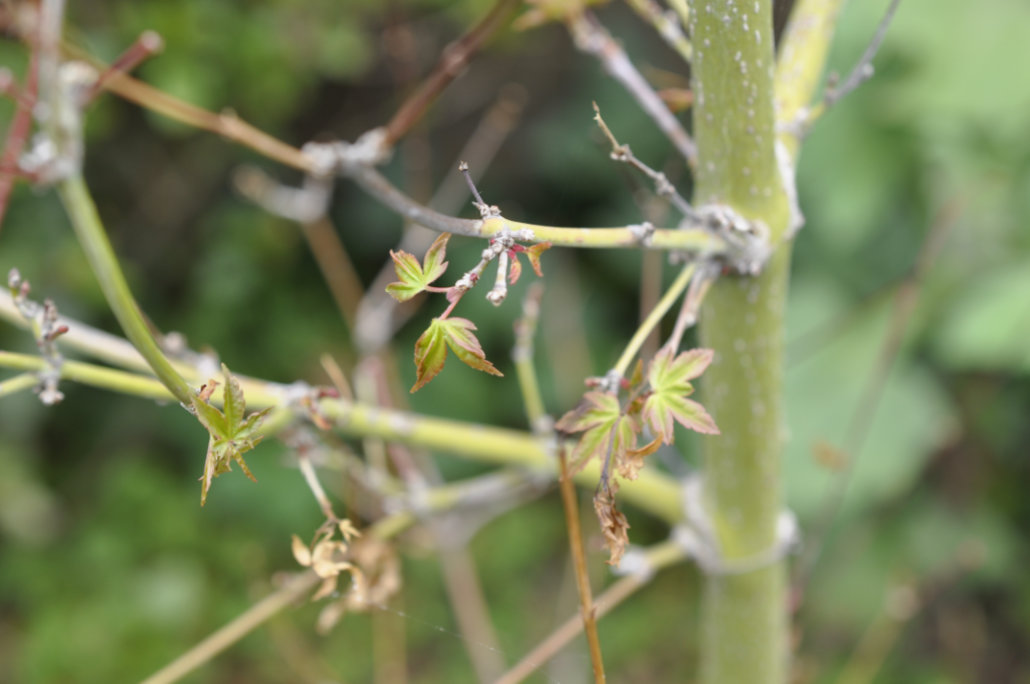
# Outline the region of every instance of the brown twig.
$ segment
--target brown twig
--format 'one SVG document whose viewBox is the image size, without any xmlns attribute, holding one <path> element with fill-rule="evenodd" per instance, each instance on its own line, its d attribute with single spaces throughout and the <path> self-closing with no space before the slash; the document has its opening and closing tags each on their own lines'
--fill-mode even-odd
<svg viewBox="0 0 1030 684">
<path fill-rule="evenodd" d="M 280 588 L 251 607 L 235 619 L 200 642 L 153 675 L 144 680 L 142 684 L 170 684 L 177 681 L 228 648 L 289 605 L 298 600 L 322 580 L 315 572 L 310 570 L 294 576 Z"/>
<path fill-rule="evenodd" d="M 83 101 L 88 103 L 94 99 L 104 87 L 106 82 L 113 76 L 117 74 L 125 74 L 131 72 L 144 60 L 161 52 L 164 46 L 164 42 L 160 35 L 153 31 L 144 31 L 130 47 L 126 50 L 106 69 L 101 72 L 97 79 L 87 92 Z"/>
<path fill-rule="evenodd" d="M 583 13 L 570 19 L 569 29 L 578 48 L 597 57 L 611 76 L 624 87 L 693 168 L 697 165 L 697 147 L 682 125 L 634 65 L 622 48 L 591 13 Z"/>
<path fill-rule="evenodd" d="M 127 100 L 187 125 L 214 133 L 227 139 L 251 148 L 269 158 L 291 167 L 311 173 L 318 171 L 314 162 L 300 150 L 258 129 L 242 120 L 231 110 L 215 113 L 190 104 L 123 73 L 112 72 L 103 84 L 103 88 Z M 105 64 L 77 46 L 64 44 L 65 52 L 76 59 L 88 62 L 101 71 L 107 68 Z"/>
<path fill-rule="evenodd" d="M 595 113 L 594 119 L 612 147 L 611 159 L 628 164 L 653 181 L 655 185 L 655 191 L 657 195 L 664 198 L 685 217 L 697 219 L 697 214 L 686 199 L 681 195 L 663 172 L 656 171 L 640 160 L 633 154 L 628 144 L 620 144 L 602 117 L 598 105 L 594 101 L 593 106 Z"/>
<path fill-rule="evenodd" d="M 520 4 L 518 0 L 498 0 L 488 14 L 460 38 L 445 47 L 434 69 L 415 91 L 402 104 L 386 126 L 385 145 L 391 148 L 422 116 L 439 95 L 463 70 L 471 58 L 482 46 L 506 21 L 516 7 Z"/>
<path fill-rule="evenodd" d="M 582 541 L 581 526 L 574 485 L 569 475 L 565 448 L 559 447 L 560 475 L 560 486 L 571 551 L 580 603 L 581 617 L 589 648 L 595 682 L 602 684 L 605 680 L 603 661 L 596 625 L 596 613 L 591 594 L 590 583 Z"/>
<path fill-rule="evenodd" d="M 600 619 L 650 581 L 655 572 L 683 558 L 683 549 L 674 542 L 666 542 L 650 548 L 645 555 L 650 572 L 631 574 L 616 581 L 597 597 L 595 605 L 596 618 Z M 583 629 L 583 621 L 580 616 L 572 616 L 528 653 L 513 667 L 494 683 L 497 684 L 515 684 L 523 680 L 551 659 Z"/>
</svg>

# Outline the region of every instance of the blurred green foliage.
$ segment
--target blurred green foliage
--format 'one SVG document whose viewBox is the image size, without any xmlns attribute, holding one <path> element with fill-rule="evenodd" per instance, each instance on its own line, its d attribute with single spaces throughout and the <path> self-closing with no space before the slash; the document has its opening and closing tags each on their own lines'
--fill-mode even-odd
<svg viewBox="0 0 1030 684">
<path fill-rule="evenodd" d="M 882 682 L 1026 681 L 1030 676 L 1030 582 L 1026 580 L 1030 423 L 1030 231 L 1030 83 L 1021 72 L 1030 61 L 1030 8 L 1019 0 L 903 2 L 871 81 L 820 120 L 802 152 L 799 187 L 807 224 L 797 241 L 788 335 L 789 437 L 784 487 L 806 530 L 818 529 L 832 503 L 841 507 L 804 594 L 798 667 L 811 681 L 832 682 L 842 673 L 877 672 Z M 273 573 L 294 568 L 288 535 L 307 537 L 320 521 L 319 511 L 281 444 L 264 443 L 249 458 L 257 485 L 237 473 L 221 478 L 205 509 L 196 506 L 206 436 L 180 410 L 66 385 L 66 401 L 46 410 L 26 394 L 0 399 L 0 682 L 107 682 L 136 680 L 158 668 L 270 591 Z M 337 313 L 296 226 L 263 213 L 232 193 L 229 177 L 236 165 L 256 162 L 287 183 L 298 179 L 247 151 L 105 95 L 90 112 L 86 174 L 138 299 L 159 328 L 182 331 L 193 346 L 216 349 L 236 373 L 324 382 L 320 353 L 352 363 L 351 335 Z M 447 42 L 487 9 L 489 2 L 127 2 L 72 4 L 68 35 L 108 60 L 148 27 L 165 37 L 166 52 L 140 67 L 143 80 L 207 109 L 230 109 L 291 144 L 333 135 L 350 139 L 385 120 Z M 498 38 L 401 146 L 387 173 L 416 194 L 442 180 L 502 84 L 516 81 L 528 92 L 527 110 L 479 186 L 510 215 L 558 225 L 612 225 L 640 219 L 640 182 L 612 163 L 590 120 L 595 99 L 613 130 L 642 159 L 689 183 L 661 136 L 592 60 L 575 52 L 558 26 Z M 483 645 L 457 637 L 435 557 L 416 534 L 407 548 L 400 611 L 348 617 L 326 637 L 314 635 L 315 605 L 287 611 L 187 681 L 371 681 L 371 619 L 396 620 L 406 632 L 412 682 L 470 681 L 467 649 Z M 640 254 L 550 251 L 542 258 L 547 288 L 537 354 L 549 410 L 560 415 L 581 391 L 581 379 L 609 367 L 636 323 Z M 553 493 L 488 525 L 471 543 L 506 659 L 510 665 L 572 611 L 561 508 Z M 600 624 L 612 681 L 683 681 L 694 671 L 696 572 L 686 566 L 666 572 Z M 0 235 L 0 273 L 18 265 L 39 296 L 53 297 L 63 314 L 116 330 L 52 192 L 19 187 Z M 528 272 L 499 310 L 471 295 L 459 313 L 476 322 L 488 358 L 509 376 L 499 381 L 453 363 L 411 402 L 419 412 L 522 428 L 526 425 L 507 352 Z M 369 283 L 400 235 L 400 221 L 346 183 L 336 193 L 332 217 L 363 281 Z M 649 77 L 665 85 L 686 70 L 624 7 L 610 6 L 600 12 Z M 929 235 L 943 233 L 942 248 L 917 286 L 918 300 L 880 390 L 875 391 L 893 301 Z M 844 11 L 832 67 L 845 72 L 864 47 L 885 3 L 853 3 Z M 405 388 L 414 382 L 413 341 L 444 305 L 431 299 L 401 333 L 394 352 Z M 474 263 L 481 246 L 455 237 L 448 252 L 454 273 Z M 885 613 L 901 628 L 880 654 L 854 649 L 870 631 L 887 635 Z M 666 530 L 630 509 L 635 543 L 660 541 Z M 589 661 L 578 645 L 547 680 L 577 678 Z M 902 585 L 919 597 L 911 613 L 884 611 L 884 600 Z M 856 459 L 850 471 L 833 470 L 815 457 L 824 443 Z M 481 472 L 483 467 L 441 456 L 440 468 L 449 479 Z M 17 73 L 25 67 L 22 47 L 4 41 L 0 59 Z M 4 327 L 0 347 L 32 351 L 29 336 Z M 869 393 L 875 397 L 868 419 L 854 418 Z M 834 498 L 844 471 L 850 479 L 842 501 Z M 679 457 L 659 454 L 678 473 Z M 4 130 L 12 106 L 0 104 Z"/>
</svg>

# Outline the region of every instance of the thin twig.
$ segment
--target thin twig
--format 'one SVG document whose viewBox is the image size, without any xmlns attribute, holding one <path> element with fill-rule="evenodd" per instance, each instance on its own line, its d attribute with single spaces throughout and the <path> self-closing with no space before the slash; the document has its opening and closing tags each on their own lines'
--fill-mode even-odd
<svg viewBox="0 0 1030 684">
<path fill-rule="evenodd" d="M 255 604 L 224 626 L 145 680 L 142 684 L 172 684 L 205 664 L 295 602 L 322 580 L 314 571 L 306 571 L 295 575 L 276 591 Z M 497 480 L 497 473 L 445 486 L 428 492 L 424 498 L 424 507 L 431 511 L 450 509 L 462 503 L 467 494 L 478 497 L 483 479 Z M 404 511 L 381 519 L 365 530 L 364 535 L 382 540 L 394 537 L 413 526 L 418 520 L 412 513 Z"/>
<path fill-rule="evenodd" d="M 2 226 L 10 196 L 18 169 L 18 162 L 22 151 L 31 131 L 32 123 L 32 113 L 38 94 L 38 72 L 37 39 L 30 40 L 30 52 L 28 66 L 23 86 L 19 89 L 15 112 L 12 119 L 0 158 L 0 228 Z"/>
<path fill-rule="evenodd" d="M 637 69 L 621 47 L 592 14 L 585 12 L 570 19 L 569 28 L 576 44 L 581 50 L 597 57 L 611 76 L 620 82 L 693 168 L 697 162 L 697 151 L 695 143 L 667 106 Z"/>
<path fill-rule="evenodd" d="M 420 204 L 399 190 L 374 168 L 363 164 L 353 164 L 344 169 L 343 173 L 359 184 L 368 194 L 403 217 L 433 230 L 488 239 L 506 231 L 512 233 L 526 232 L 532 235 L 531 242 L 550 242 L 555 246 L 586 248 L 640 248 L 666 250 L 684 250 L 707 255 L 725 254 L 727 247 L 725 239 L 709 230 L 701 228 L 674 228 L 666 229 L 641 226 L 627 226 L 612 228 L 568 228 L 519 222 L 503 217 L 494 217 L 483 220 L 462 219 L 446 215 Z"/>
<path fill-rule="evenodd" d="M 628 144 L 620 144 L 602 117 L 598 105 L 594 101 L 595 120 L 612 147 L 611 158 L 629 165 L 641 172 L 654 182 L 656 194 L 668 200 L 685 217 L 700 221 L 700 218 L 686 199 L 679 193 L 668 179 L 665 173 L 654 170 L 634 156 Z"/>
<path fill-rule="evenodd" d="M 580 604 L 580 609 L 584 632 L 587 638 L 595 682 L 601 684 L 605 681 L 604 665 L 596 625 L 596 615 L 591 594 L 590 583 L 582 540 L 581 525 L 575 489 L 569 474 L 566 450 L 559 447 L 560 479 L 560 486 L 564 511 Z"/>
<path fill-rule="evenodd" d="M 650 23 L 668 45 L 678 53 L 685 62 L 690 63 L 692 56 L 692 45 L 684 33 L 683 28 L 676 13 L 665 11 L 655 0 L 627 0 L 627 2 L 638 15 L 646 21 Z"/>
<path fill-rule="evenodd" d="M 252 606 L 246 611 L 220 629 L 210 635 L 154 674 L 144 680 L 142 684 L 172 684 L 212 659 L 297 600 L 323 580 L 312 570 L 296 575 L 279 589 Z"/>
<path fill-rule="evenodd" d="M 475 562 L 468 548 L 468 541 L 474 532 L 467 526 L 471 519 L 466 516 L 443 515 L 433 519 L 428 526 L 432 534 L 436 537 L 441 567 L 447 593 L 460 633 L 467 637 L 465 644 L 467 653 L 480 681 L 492 681 L 506 666 L 500 656 L 500 643 L 489 613 L 487 601 L 476 568 Z M 438 488 L 444 485 L 444 480 L 429 453 L 415 449 L 404 449 L 395 443 L 388 451 L 393 458 L 394 470 L 401 474 L 413 501 L 421 501 L 428 488 Z M 358 397 L 383 408 L 393 408 L 407 396 L 403 391 L 392 391 L 380 357 L 389 355 L 366 356 L 355 370 L 355 386 L 358 391 Z M 487 645 L 485 649 L 471 647 L 473 638 L 476 642 Z M 482 522 L 477 520 L 473 526 L 477 529 Z M 509 492 L 514 495 L 516 487 Z"/>
<path fill-rule="evenodd" d="M 855 90 L 874 75 L 874 68 L 872 63 L 886 36 L 890 24 L 897 9 L 900 4 L 900 0 L 891 1 L 869 44 L 856 64 L 846 79 L 838 85 L 827 87 L 821 102 L 812 108 L 805 119 L 801 124 L 802 130 L 806 130 L 822 115 L 837 102 Z"/>
<path fill-rule="evenodd" d="M 388 258 L 358 305 L 355 334 L 358 347 L 363 353 L 372 353 L 383 347 L 416 310 L 414 306 L 403 307 L 385 292 L 385 287 L 396 278 L 394 262 Z M 510 85 L 503 87 L 498 99 L 485 115 L 460 152 L 454 166 L 461 159 L 470 160 L 469 167 L 479 173 L 488 166 L 517 122 L 525 99 L 525 92 L 521 87 Z M 428 204 L 444 213 L 453 214 L 458 212 L 468 196 L 468 189 L 461 175 L 446 174 Z M 434 232 L 409 222 L 397 249 L 418 255 L 424 253 L 436 236 Z"/>
<path fill-rule="evenodd" d="M 109 80 L 115 74 L 131 72 L 144 60 L 161 52 L 164 47 L 164 42 L 160 35 L 153 31 L 148 31 L 143 32 L 131 46 L 124 52 L 106 69 L 101 71 L 97 79 L 84 96 L 83 100 L 86 104 L 91 101 L 103 90 L 105 82 Z"/>
<path fill-rule="evenodd" d="M 824 96 L 825 107 L 830 107 L 837 101 L 856 89 L 873 75 L 874 71 L 872 61 L 882 44 L 890 24 L 897 9 L 900 4 L 900 0 L 892 0 L 879 24 L 870 43 L 849 75 L 839 86 L 828 89 Z"/>
<path fill-rule="evenodd" d="M 682 547 L 673 542 L 666 542 L 650 548 L 643 556 L 650 572 L 632 574 L 618 580 L 597 597 L 595 604 L 596 619 L 600 619 L 623 601 L 647 584 L 655 572 L 684 558 Z M 518 684 L 551 659 L 583 629 L 583 621 L 580 615 L 576 615 L 571 617 L 527 654 L 511 669 L 494 684 Z"/>
<path fill-rule="evenodd" d="M 512 350 L 512 355 L 528 421 L 532 430 L 543 434 L 547 416 L 533 359 L 534 355 L 534 344 L 533 340 L 538 324 L 544 288 L 541 283 L 537 282 L 531 285 L 523 301 L 522 315 L 515 323 L 515 344 Z"/>
<path fill-rule="evenodd" d="M 352 162 L 340 170 L 342 174 L 352 179 L 375 199 L 406 219 L 433 230 L 475 237 L 488 238 L 506 230 L 514 232 L 525 230 L 532 231 L 535 242 L 550 241 L 552 245 L 585 248 L 642 248 L 664 250 L 685 250 L 707 255 L 723 254 L 728 249 L 724 239 L 708 230 L 675 228 L 642 231 L 640 226 L 625 226 L 610 228 L 572 228 L 525 223 L 497 217 L 481 221 L 452 217 L 420 204 L 399 190 L 377 171 L 366 164 Z M 186 103 L 123 74 L 116 74 L 105 84 L 105 88 L 127 99 L 182 123 L 213 132 L 235 142 L 245 145 L 271 159 L 309 173 L 324 171 L 311 156 L 261 131 L 241 120 L 232 112 L 216 114 Z M 76 47 L 67 49 L 94 63 L 98 62 Z"/>
<path fill-rule="evenodd" d="M 390 147 L 405 134 L 422 116 L 436 98 L 463 70 L 472 56 L 505 22 L 519 4 L 518 0 L 498 0 L 486 16 L 459 39 L 445 47 L 435 68 L 416 90 L 402 104 L 386 126 L 385 144 Z"/>
<path fill-rule="evenodd" d="M 717 278 L 720 272 L 720 268 L 716 263 L 706 262 L 699 267 L 692 279 L 673 330 L 665 345 L 675 352 L 679 347 L 686 330 L 694 325 L 697 321 L 701 305 L 708 291 Z"/>
<path fill-rule="evenodd" d="M 658 303 L 634 334 L 616 363 L 612 369 L 621 377 L 625 374 L 641 346 L 652 330 L 656 327 L 675 301 L 687 287 L 697 269 L 697 263 L 691 263 L 685 266 Z"/>
<path fill-rule="evenodd" d="M 517 465 L 539 473 L 553 473 L 556 469 L 552 454 L 532 433 L 381 408 L 340 398 L 320 397 L 317 410 L 342 433 L 355 436 L 376 436 L 397 442 L 441 451 L 487 463 Z M 620 494 L 624 500 L 667 521 L 674 522 L 683 517 L 680 486 L 669 477 L 652 469 L 644 469 L 636 480 L 623 482 Z M 117 366 L 147 370 L 146 363 L 127 341 L 70 319 L 62 318 L 71 330 L 61 338 L 62 343 L 82 350 Z M 278 407 L 265 421 L 262 429 L 267 435 L 283 429 L 300 409 L 289 398 L 298 396 L 298 387 L 237 375 L 250 408 Z M 0 352 L 0 365 L 23 370 L 40 370 L 46 362 L 36 356 Z M 0 317 L 20 327 L 27 325 L 18 313 L 5 290 L 0 290 Z M 166 401 L 174 397 L 157 380 L 124 373 L 146 385 L 148 396 Z M 595 487 L 598 481 L 599 467 L 593 462 L 574 478 L 586 486 Z M 119 390 L 107 384 L 93 383 L 91 379 L 73 377 L 74 362 L 68 361 L 62 367 L 62 378 Z M 177 362 L 176 367 L 189 377 L 202 379 L 202 371 Z M 311 396 L 301 385 L 300 396 Z M 109 369 L 101 369 L 110 373 L 122 373 Z M 13 357 L 17 362 L 5 363 Z"/>
<path fill-rule="evenodd" d="M 28 389 L 36 387 L 39 381 L 38 376 L 32 372 L 25 372 L 0 382 L 0 398 L 12 395 Z"/>
</svg>

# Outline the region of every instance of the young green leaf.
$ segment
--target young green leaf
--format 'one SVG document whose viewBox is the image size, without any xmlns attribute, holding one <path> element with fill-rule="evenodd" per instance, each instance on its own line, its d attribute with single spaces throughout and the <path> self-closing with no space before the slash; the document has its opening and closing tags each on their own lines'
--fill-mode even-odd
<svg viewBox="0 0 1030 684">
<path fill-rule="evenodd" d="M 219 410 L 209 402 L 210 392 L 204 392 L 195 397 L 192 405 L 196 416 L 209 434 L 209 441 L 202 480 L 201 506 L 205 505 L 208 492 L 213 478 L 231 469 L 231 461 L 236 461 L 251 480 L 256 480 L 243 459 L 243 454 L 252 449 L 261 441 L 262 437 L 257 431 L 263 418 L 272 409 L 268 408 L 246 416 L 246 407 L 242 390 L 238 382 L 230 373 L 228 368 L 223 363 L 222 368 L 225 381 L 223 391 L 223 409 Z M 216 383 L 210 380 L 208 387 L 212 389 Z"/>
<path fill-rule="evenodd" d="M 443 367 L 447 353 L 447 349 L 444 337 L 443 327 L 439 324 L 439 319 L 434 318 L 429 326 L 418 339 L 415 346 L 414 359 L 416 367 L 416 384 L 409 390 L 413 393 L 419 389 L 435 377 Z"/>
<path fill-rule="evenodd" d="M 713 351 L 704 349 L 689 350 L 673 358 L 673 349 L 665 348 L 659 352 L 651 362 L 648 374 L 648 380 L 651 390 L 644 403 L 641 415 L 654 434 L 667 444 L 672 444 L 674 421 L 688 428 L 704 434 L 720 434 L 717 426 L 701 404 L 685 398 L 694 391 L 689 380 L 699 376 L 712 361 Z"/>
<path fill-rule="evenodd" d="M 436 376 L 443 367 L 448 349 L 454 353 L 463 363 L 475 369 L 499 376 L 504 375 L 485 358 L 485 353 L 473 332 L 477 327 L 470 321 L 463 318 L 434 318 L 429 327 L 419 338 L 415 346 L 416 381 L 410 392 L 415 392 Z"/>
<path fill-rule="evenodd" d="M 391 250 L 390 255 L 395 264 L 395 270 L 399 280 L 386 286 L 386 291 L 398 301 L 407 301 L 424 290 L 444 273 L 448 265 L 445 259 L 447 242 L 450 237 L 450 233 L 443 233 L 432 244 L 426 254 L 421 265 L 415 256 L 409 253 L 402 251 L 395 252 Z"/>
</svg>

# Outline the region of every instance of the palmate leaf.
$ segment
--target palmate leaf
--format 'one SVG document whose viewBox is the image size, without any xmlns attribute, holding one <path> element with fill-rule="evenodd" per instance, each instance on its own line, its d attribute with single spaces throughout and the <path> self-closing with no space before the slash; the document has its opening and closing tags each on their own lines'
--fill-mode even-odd
<svg viewBox="0 0 1030 684">
<path fill-rule="evenodd" d="M 415 392 L 435 377 L 444 366 L 448 349 L 452 352 L 465 364 L 475 369 L 499 376 L 504 375 L 485 358 L 485 353 L 473 332 L 477 327 L 470 321 L 463 318 L 434 318 L 429 326 L 416 342 L 414 358 L 416 367 L 416 382 L 410 391 Z"/>
<path fill-rule="evenodd" d="M 642 428 L 639 418 L 630 411 L 624 411 L 615 395 L 601 392 L 588 392 L 578 406 L 564 415 L 556 424 L 557 430 L 567 433 L 583 432 L 571 453 L 571 473 L 579 472 L 592 458 L 598 458 L 603 464 L 610 458 L 620 476 L 629 480 L 635 480 L 643 463 L 643 458 L 657 449 L 662 443 L 657 439 L 642 447 L 637 448 L 637 440 Z"/>
<path fill-rule="evenodd" d="M 407 301 L 424 290 L 444 273 L 448 264 L 445 260 L 447 242 L 450 237 L 450 233 L 443 233 L 432 244 L 426 254 L 421 265 L 415 256 L 409 253 L 402 251 L 395 252 L 391 250 L 390 255 L 395 264 L 395 270 L 399 280 L 386 286 L 386 291 L 398 301 Z"/>
<path fill-rule="evenodd" d="M 522 265 L 518 258 L 518 254 L 523 254 L 527 257 L 534 272 L 539 277 L 543 276 L 540 263 L 540 255 L 552 246 L 550 241 L 535 244 L 528 247 L 518 246 L 518 245 L 511 250 L 511 259 L 508 277 L 509 284 L 513 285 L 518 281 L 522 271 Z"/>
<path fill-rule="evenodd" d="M 209 440 L 202 479 L 201 505 L 205 505 L 208 492 L 213 478 L 231 470 L 231 462 L 236 461 L 251 480 L 257 481 L 243 460 L 243 454 L 255 447 L 263 437 L 257 432 L 261 422 L 271 408 L 246 415 L 246 407 L 242 389 L 227 367 L 223 363 L 222 368 L 224 378 L 223 397 L 223 409 L 220 410 L 208 401 L 216 381 L 210 381 L 206 389 L 195 397 L 192 406 L 198 419 L 209 433 Z"/>
<path fill-rule="evenodd" d="M 689 380 L 699 376 L 712 361 L 713 351 L 704 349 L 689 350 L 673 357 L 673 349 L 665 348 L 659 352 L 651 362 L 648 374 L 648 380 L 651 390 L 644 403 L 641 416 L 653 433 L 665 443 L 670 444 L 673 440 L 674 421 L 688 428 L 704 434 L 720 434 L 717 426 L 701 404 L 686 398 L 694 391 Z"/>
<path fill-rule="evenodd" d="M 571 469 L 574 473 L 580 470 L 594 457 L 605 459 L 609 453 L 612 441 L 616 436 L 616 428 L 623 416 L 618 400 L 613 394 L 598 392 L 587 392 L 577 407 L 566 413 L 555 425 L 557 430 L 567 433 L 583 432 L 571 453 Z"/>
</svg>

